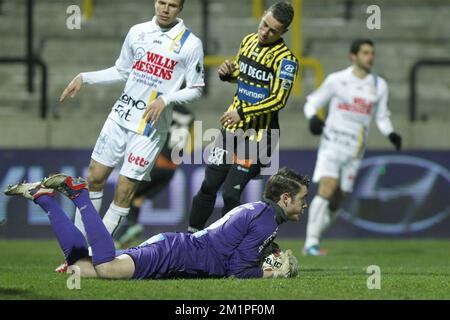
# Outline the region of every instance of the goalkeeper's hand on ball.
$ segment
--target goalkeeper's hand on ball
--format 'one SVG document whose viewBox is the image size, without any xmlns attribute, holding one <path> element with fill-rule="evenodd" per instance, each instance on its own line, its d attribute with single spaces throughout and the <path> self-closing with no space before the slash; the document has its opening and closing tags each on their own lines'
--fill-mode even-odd
<svg viewBox="0 0 450 320">
<path fill-rule="evenodd" d="M 263 266 L 263 271 L 272 271 L 272 278 L 284 278 L 293 277 L 297 276 L 298 272 L 298 261 L 289 248 L 288 250 L 284 251 L 275 252 L 266 257 Z"/>
</svg>

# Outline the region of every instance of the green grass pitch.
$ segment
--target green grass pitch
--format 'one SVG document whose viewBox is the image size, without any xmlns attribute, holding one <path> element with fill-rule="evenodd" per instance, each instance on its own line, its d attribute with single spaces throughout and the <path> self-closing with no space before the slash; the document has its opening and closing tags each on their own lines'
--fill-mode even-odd
<svg viewBox="0 0 450 320">
<path fill-rule="evenodd" d="M 291 279 L 240 280 L 236 279 L 162 280 L 132 281 L 111 281 L 95 279 L 81 279 L 81 290 L 67 290 L 68 275 L 57 274 L 52 271 L 63 259 L 56 241 L 22 241 L 0 240 L 0 300 L 11 299 L 128 299 L 175 300 L 179 299 L 194 300 L 235 300 L 269 299 L 274 300 L 332 299 L 450 299 L 450 242 L 446 240 L 326 240 L 322 245 L 330 251 L 327 257 L 304 257 L 299 253 L 303 242 L 279 238 L 279 243 L 283 249 L 292 248 L 299 259 L 300 271 L 298 277 Z M 381 288 L 371 290 L 367 288 L 368 277 L 367 268 L 372 265 L 379 266 L 381 271 Z"/>
</svg>

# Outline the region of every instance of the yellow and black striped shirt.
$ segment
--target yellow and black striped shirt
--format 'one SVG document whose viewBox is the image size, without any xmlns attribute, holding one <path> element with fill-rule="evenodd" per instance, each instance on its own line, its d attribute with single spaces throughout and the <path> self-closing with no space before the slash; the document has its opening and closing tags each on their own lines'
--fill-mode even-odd
<svg viewBox="0 0 450 320">
<path fill-rule="evenodd" d="M 278 116 L 278 111 L 286 105 L 288 97 L 296 79 L 298 71 L 298 60 L 286 45 L 282 39 L 272 44 L 265 46 L 259 44 L 258 35 L 256 32 L 245 37 L 242 42 L 237 56 L 234 62 L 236 68 L 234 74 L 222 80 L 233 82 L 237 82 L 237 90 L 232 103 L 227 111 L 237 110 L 241 118 L 240 122 L 233 126 L 224 124 L 223 128 L 233 132 L 238 129 L 246 130 L 254 129 L 260 137 L 261 130 L 270 129 L 279 129 Z"/>
</svg>

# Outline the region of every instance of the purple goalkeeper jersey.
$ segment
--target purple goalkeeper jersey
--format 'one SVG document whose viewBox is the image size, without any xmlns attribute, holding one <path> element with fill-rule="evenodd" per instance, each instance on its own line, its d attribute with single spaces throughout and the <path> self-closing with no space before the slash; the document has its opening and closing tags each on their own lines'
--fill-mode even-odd
<svg viewBox="0 0 450 320">
<path fill-rule="evenodd" d="M 239 206 L 205 229 L 193 234 L 181 233 L 164 233 L 156 235 L 137 247 L 120 252 L 130 255 L 134 260 L 136 268 L 134 275 L 135 279 L 155 278 L 154 279 L 182 277 L 214 277 L 235 276 L 239 278 L 259 278 L 263 276 L 263 272 L 259 264 L 262 250 L 273 241 L 276 236 L 279 224 L 285 220 L 283 210 L 275 203 L 269 201 L 249 203 Z"/>
</svg>

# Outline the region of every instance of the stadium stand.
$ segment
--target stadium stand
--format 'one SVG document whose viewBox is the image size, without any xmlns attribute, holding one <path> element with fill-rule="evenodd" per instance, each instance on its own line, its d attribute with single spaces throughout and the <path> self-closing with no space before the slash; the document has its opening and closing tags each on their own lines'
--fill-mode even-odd
<svg viewBox="0 0 450 320">
<path fill-rule="evenodd" d="M 47 65 L 49 76 L 49 118 L 43 122 L 39 117 L 39 69 L 35 70 L 35 93 L 31 94 L 26 91 L 26 66 L 0 64 L 0 126 L 9 133 L 0 137 L 0 147 L 91 147 L 112 104 L 121 91 L 122 84 L 99 87 L 86 87 L 76 99 L 66 102 L 61 108 L 56 101 L 64 87 L 79 72 L 106 68 L 113 64 L 119 52 L 123 40 L 130 26 L 149 19 L 153 13 L 152 0 L 133 0 L 132 4 L 117 0 L 95 0 L 93 18 L 82 23 L 81 30 L 67 30 L 66 25 L 66 8 L 73 3 L 67 0 L 36 0 L 34 14 L 34 50 Z M 417 60 L 425 58 L 445 58 L 449 56 L 450 42 L 450 2 L 445 0 L 402 0 L 356 1 L 303 0 L 302 27 L 304 54 L 319 59 L 327 74 L 348 65 L 347 53 L 350 40 L 356 37 L 372 37 L 377 45 L 376 71 L 388 80 L 390 87 L 390 105 L 394 115 L 393 119 L 405 137 L 405 148 L 423 148 L 450 149 L 450 140 L 440 138 L 443 131 L 448 133 L 450 90 L 450 68 L 425 68 L 421 70 L 418 85 L 418 123 L 409 122 L 409 83 L 410 69 Z M 243 35 L 256 30 L 257 22 L 251 16 L 251 1 L 229 0 L 210 0 L 209 54 L 223 56 L 233 55 Z M 0 12 L 0 57 L 23 57 L 26 49 L 26 0 L 2 0 Z M 291 99 L 287 108 L 281 115 L 283 135 L 282 148 L 315 147 L 318 141 L 310 138 L 307 131 L 307 125 L 301 110 L 307 93 L 313 89 L 313 74 L 307 69 L 303 74 L 303 92 L 301 96 Z M 199 113 L 204 127 L 218 127 L 218 118 L 230 102 L 235 87 L 222 84 L 215 76 L 215 69 L 211 68 L 208 96 L 191 106 Z M 182 15 L 194 32 L 202 36 L 201 0 L 189 0 Z M 367 7 L 372 4 L 381 6 L 382 21 L 381 30 L 366 29 Z M 389 144 L 376 130 L 372 130 L 369 142 L 370 148 L 389 148 Z M 80 124 L 84 128 L 76 138 L 70 132 Z M 298 139 L 298 132 L 303 133 L 308 139 Z"/>
</svg>

